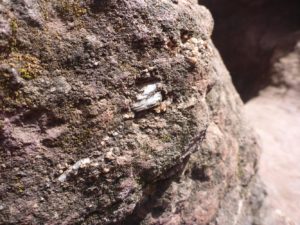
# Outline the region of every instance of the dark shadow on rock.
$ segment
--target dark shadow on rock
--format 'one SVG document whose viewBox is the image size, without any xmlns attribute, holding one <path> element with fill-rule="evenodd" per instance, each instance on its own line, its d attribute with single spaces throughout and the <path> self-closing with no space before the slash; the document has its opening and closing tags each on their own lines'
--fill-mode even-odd
<svg viewBox="0 0 300 225">
<path fill-rule="evenodd" d="M 143 195 L 142 199 L 136 206 L 132 214 L 130 215 L 124 220 L 120 222 L 109 224 L 112 225 L 139 225 L 146 217 L 150 212 L 153 218 L 158 218 L 164 213 L 165 209 L 168 205 L 167 204 L 161 205 L 159 202 L 172 183 L 180 180 L 180 175 L 184 170 L 189 160 L 189 156 L 182 161 L 182 163 L 175 166 L 169 169 L 167 173 L 163 174 L 170 174 L 171 177 L 159 180 L 152 184 L 148 185 L 147 184 L 143 190 Z"/>
<path fill-rule="evenodd" d="M 213 35 L 213 41 L 220 52 L 224 61 L 232 76 L 236 88 L 245 102 L 258 94 L 258 92 L 270 84 L 270 77 L 267 76 L 270 65 L 270 60 L 274 49 L 281 39 L 298 30 L 300 26 L 300 3 L 298 0 L 280 1 L 261 0 L 251 1 L 240 1 L 238 0 L 229 2 L 224 0 L 201 0 L 200 3 L 205 5 L 211 11 L 215 21 L 215 29 Z"/>
</svg>

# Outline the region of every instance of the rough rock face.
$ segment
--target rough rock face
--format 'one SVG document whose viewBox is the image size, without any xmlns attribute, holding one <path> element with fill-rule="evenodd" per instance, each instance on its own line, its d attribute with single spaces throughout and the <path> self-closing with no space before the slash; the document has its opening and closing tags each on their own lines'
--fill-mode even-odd
<svg viewBox="0 0 300 225">
<path fill-rule="evenodd" d="M 0 125 L 0 224 L 176 224 L 208 224 L 212 225 L 253 224 L 262 196 L 256 177 L 258 152 L 256 142 L 251 130 L 243 118 L 240 99 L 218 54 L 210 40 L 213 24 L 211 16 L 207 9 L 191 0 L 147 0 L 104 0 L 74 1 L 1 0 L 0 5 L 0 46 L 1 50 L 0 83 L 1 108 Z"/>
</svg>

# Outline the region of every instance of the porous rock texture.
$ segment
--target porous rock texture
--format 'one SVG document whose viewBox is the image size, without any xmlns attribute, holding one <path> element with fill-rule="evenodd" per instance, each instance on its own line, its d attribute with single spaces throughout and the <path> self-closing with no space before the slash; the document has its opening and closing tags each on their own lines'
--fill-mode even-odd
<svg viewBox="0 0 300 225">
<path fill-rule="evenodd" d="M 180 225 L 206 224 L 215 225 L 254 224 L 263 194 L 259 186 L 256 174 L 257 170 L 258 148 L 251 130 L 243 117 L 241 101 L 232 84 L 228 73 L 210 39 L 214 21 L 207 9 L 191 0 L 83 0 L 1 0 L 0 5 L 0 46 L 1 50 L 0 83 L 1 108 L 0 125 L 0 224 L 157 224 Z"/>
</svg>

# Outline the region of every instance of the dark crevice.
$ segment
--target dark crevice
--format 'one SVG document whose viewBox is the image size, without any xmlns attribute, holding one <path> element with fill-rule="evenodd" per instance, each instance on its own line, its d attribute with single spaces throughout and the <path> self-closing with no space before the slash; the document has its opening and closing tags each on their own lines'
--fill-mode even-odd
<svg viewBox="0 0 300 225">
<path fill-rule="evenodd" d="M 270 61 L 274 50 L 283 38 L 299 30 L 300 26 L 300 0 L 295 0 L 283 1 L 277 0 L 273 1 L 267 0 L 244 1 L 240 0 L 233 1 L 217 0 L 198 0 L 199 4 L 205 5 L 211 12 L 215 21 L 215 28 L 213 34 L 213 40 L 231 74 L 235 86 L 244 101 L 247 101 L 258 94 L 258 92 L 270 84 L 271 80 L 267 75 L 270 68 Z"/>
<path fill-rule="evenodd" d="M 191 176 L 193 180 L 198 180 L 202 182 L 206 182 L 210 180 L 209 176 L 208 175 L 206 169 L 208 169 L 204 166 L 202 167 L 195 167 L 192 169 Z"/>
</svg>

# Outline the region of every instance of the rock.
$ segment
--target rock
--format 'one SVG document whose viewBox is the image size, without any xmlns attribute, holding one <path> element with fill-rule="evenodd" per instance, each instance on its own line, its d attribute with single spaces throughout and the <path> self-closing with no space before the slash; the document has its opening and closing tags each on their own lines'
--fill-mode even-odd
<svg viewBox="0 0 300 225">
<path fill-rule="evenodd" d="M 168 0 L 57 1 L 27 1 L 7 2 L 2 6 L 9 16 L 17 21 L 18 27 L 15 38 L 18 42 L 1 61 L 5 68 L 12 66 L 24 78 L 16 90 L 11 83 L 11 75 L 0 76 L 0 165 L 6 165 L 0 169 L 0 188 L 1 204 L 10 207 L 0 211 L 0 224 L 148 224 L 213 224 L 232 225 L 232 218 L 237 225 L 251 224 L 256 218 L 261 199 L 260 195 L 253 194 L 258 182 L 257 175 L 258 146 L 252 132 L 243 116 L 243 105 L 231 82 L 229 75 L 210 38 L 213 27 L 213 20 L 208 10 L 193 0 L 173 2 Z M 26 176 L 20 176 L 19 171 L 26 171 Z M 25 14 L 32 9 L 34 14 Z"/>
<path fill-rule="evenodd" d="M 3 51 L 7 48 L 9 47 L 9 39 L 12 34 L 11 25 L 10 27 L 9 21 L 5 19 L 1 14 L 0 16 L 0 49 Z M 0 13 L 2 10 L 3 9 L 0 9 Z"/>
</svg>

